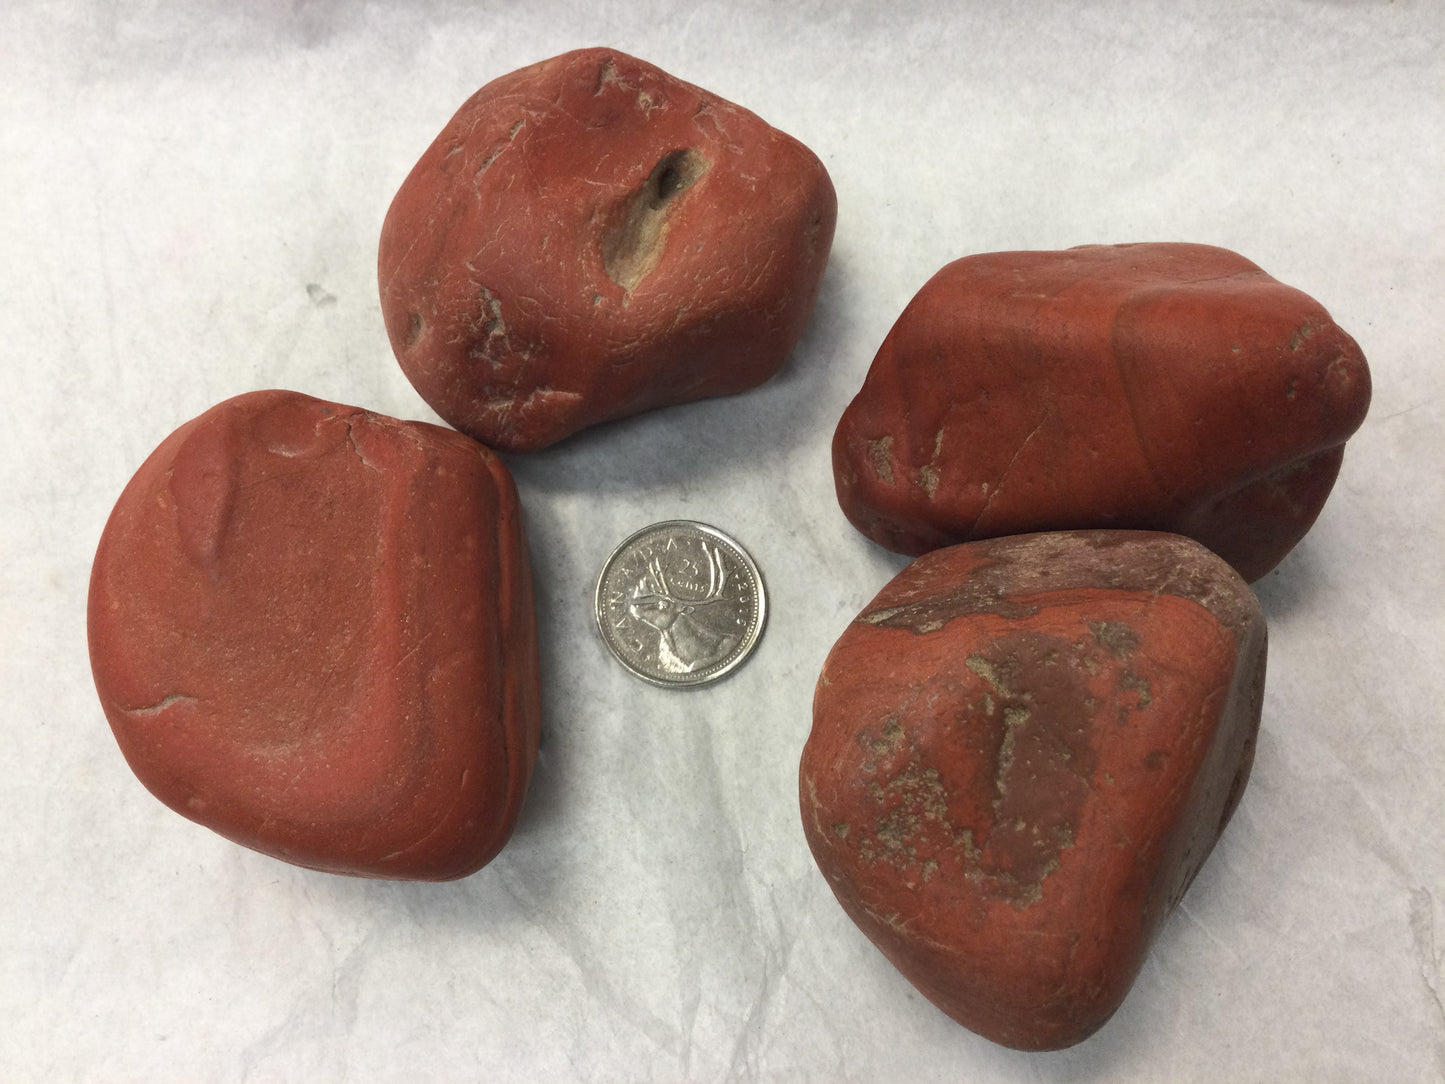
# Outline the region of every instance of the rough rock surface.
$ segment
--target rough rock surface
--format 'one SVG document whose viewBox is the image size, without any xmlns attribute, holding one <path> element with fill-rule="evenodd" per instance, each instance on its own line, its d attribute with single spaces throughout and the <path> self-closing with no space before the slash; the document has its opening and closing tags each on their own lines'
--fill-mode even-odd
<svg viewBox="0 0 1445 1084">
<path fill-rule="evenodd" d="M 302 866 L 363 876 L 435 880 L 467 876 L 495 856 L 512 831 L 536 756 L 539 725 L 537 650 L 530 571 L 515 488 L 499 459 L 470 439 L 435 425 L 402 421 L 281 390 L 231 398 L 178 429 L 144 462 L 122 494 L 104 530 L 93 567 L 89 603 L 89 648 L 98 693 L 121 750 L 141 782 L 169 807 L 237 842 Z"/>
<path fill-rule="evenodd" d="M 1005 252 L 968 257 L 942 268 L 906 307 L 880 349 L 862 389 L 841 418 L 833 443 L 835 481 L 842 510 L 868 538 L 907 555 L 964 541 L 1032 531 L 1083 528 L 1144 528 L 1182 533 L 1205 543 L 1251 581 L 1272 569 L 1311 527 L 1334 483 L 1346 440 L 1363 421 L 1371 395 L 1368 369 L 1359 348 L 1318 303 L 1228 250 L 1186 243 L 1082 247 L 1060 252 Z"/>
<path fill-rule="evenodd" d="M 503 76 L 469 98 L 422 157 L 395 196 L 382 230 L 378 268 L 382 308 L 393 349 L 419 394 L 447 421 L 494 448 L 538 449 L 593 424 L 673 403 L 738 392 L 764 382 L 782 366 L 809 319 L 829 252 L 836 218 L 836 196 L 823 164 L 805 146 L 745 110 L 630 56 L 604 48 L 571 52 Z"/>
<path fill-rule="evenodd" d="M 1166 533 L 1098 531 L 1018 536 L 940 549 L 918 559 L 895 578 L 845 631 L 825 663 L 816 691 L 813 727 L 801 760 L 800 793 L 805 834 L 816 860 L 846 912 L 911 982 L 950 1017 L 996 1042 L 1021 1049 L 1053 1049 L 1079 1042 L 1101 1026 L 1123 1000 L 1161 923 L 1187 889 L 1239 801 L 1250 770 L 1263 693 L 1266 632 L 1256 600 L 1230 567 L 1193 541 Z"/>
</svg>

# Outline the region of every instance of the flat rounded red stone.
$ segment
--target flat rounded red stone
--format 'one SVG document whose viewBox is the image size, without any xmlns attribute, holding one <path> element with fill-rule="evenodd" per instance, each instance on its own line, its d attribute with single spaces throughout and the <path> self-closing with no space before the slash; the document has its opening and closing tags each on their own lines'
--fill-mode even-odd
<svg viewBox="0 0 1445 1084">
<path fill-rule="evenodd" d="M 844 632 L 823 665 L 800 769 L 801 814 L 809 846 L 844 910 L 911 983 L 956 1021 L 999 1043 L 1022 1049 L 1055 1049 L 1079 1042 L 1103 1024 L 1123 1000 L 1160 925 L 1187 889 L 1233 812 L 1249 776 L 1263 695 L 1266 631 L 1256 599 L 1227 564 L 1188 538 L 1145 532 L 1098 531 L 1017 536 L 936 550 L 918 559 L 889 584 Z"/>
<path fill-rule="evenodd" d="M 1079 528 L 1146 528 L 1181 533 L 1202 541 L 1251 581 L 1271 570 L 1311 527 L 1338 473 L 1346 440 L 1363 421 L 1370 398 L 1369 370 L 1357 345 L 1313 299 L 1277 281 L 1238 254 L 1209 246 L 1171 243 L 1083 247 L 1060 252 L 1008 252 L 971 256 L 944 267 L 910 302 L 885 340 L 857 397 L 840 419 L 832 448 L 839 503 L 854 525 L 879 544 L 909 555 L 964 541 L 1034 531 Z"/>
<path fill-rule="evenodd" d="M 755 115 L 625 53 L 585 48 L 498 77 L 465 103 L 420 159 L 397 193 L 384 221 L 379 254 L 381 305 L 391 343 L 404 371 L 425 400 L 448 422 L 494 448 L 538 449 L 596 423 L 675 403 L 740 392 L 778 372 L 808 322 L 831 246 L 837 202 L 827 171 L 811 150 Z"/>
<path fill-rule="evenodd" d="M 399 420 L 285 391 L 265 391 L 229 399 L 181 427 L 158 447 L 126 486 L 103 532 L 92 571 L 88 618 L 91 661 L 99 698 L 124 755 L 140 781 L 169 807 L 239 843 L 304 867 L 372 877 L 441 880 L 466 876 L 493 858 L 511 834 L 535 760 L 539 727 L 537 651 L 531 582 L 519 505 L 511 479 L 497 458 L 471 439 L 437 426 Z"/>
</svg>

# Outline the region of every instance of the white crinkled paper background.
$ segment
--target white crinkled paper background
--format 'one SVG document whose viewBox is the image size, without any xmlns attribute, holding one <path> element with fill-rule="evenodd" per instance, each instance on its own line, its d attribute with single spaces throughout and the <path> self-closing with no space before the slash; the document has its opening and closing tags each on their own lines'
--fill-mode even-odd
<svg viewBox="0 0 1445 1084">
<path fill-rule="evenodd" d="M 1445 663 L 1442 345 L 1445 335 L 1445 8 L 1428 0 L 1082 3 L 614 2 L 8 0 L 0 14 L 0 402 L 0 665 L 6 734 L 0 749 L 0 1076 L 7 1080 L 1153 1081 L 1420 1080 L 1445 1076 Z M 252 388 L 285 387 L 403 417 L 433 418 L 391 359 L 376 300 L 375 245 L 390 195 L 457 105 L 490 78 L 567 49 L 615 45 L 751 109 L 817 151 L 839 191 L 838 233 L 813 324 L 782 375 L 750 394 L 635 417 L 531 456 L 510 456 L 531 529 L 546 682 L 543 748 L 519 830 L 501 857 L 471 879 L 444 885 L 375 883 L 306 872 L 234 846 L 166 810 L 134 781 L 109 733 L 89 679 L 83 614 L 89 562 L 105 518 L 129 475 L 170 430 L 220 400 Z M 1125 1005 L 1098 1036 L 1059 1054 L 1012 1053 L 964 1031 L 920 998 L 846 919 L 811 861 L 797 815 L 796 770 L 821 660 L 848 620 L 904 562 L 858 536 L 836 508 L 827 449 L 833 426 L 903 304 L 945 262 L 976 251 L 1178 239 L 1231 247 L 1321 301 L 1372 361 L 1375 402 L 1315 531 L 1258 589 L 1272 628 L 1269 685 L 1255 773 L 1236 818 L 1158 941 Z M 612 545 L 645 522 L 701 518 L 737 536 L 764 569 L 773 615 L 756 657 L 722 684 L 682 693 L 642 685 L 610 660 L 590 624 L 591 583 Z"/>
</svg>

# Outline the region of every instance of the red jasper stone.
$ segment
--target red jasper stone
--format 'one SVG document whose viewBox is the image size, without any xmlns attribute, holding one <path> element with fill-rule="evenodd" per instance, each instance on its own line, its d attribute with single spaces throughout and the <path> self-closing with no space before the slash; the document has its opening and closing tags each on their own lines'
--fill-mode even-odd
<svg viewBox="0 0 1445 1084">
<path fill-rule="evenodd" d="M 1361 425 L 1371 396 L 1368 368 L 1359 348 L 1318 303 L 1228 250 L 1190 244 L 1139 244 L 972 256 L 943 267 L 914 297 L 888 335 L 834 436 L 833 461 L 839 504 L 856 527 L 881 545 L 909 555 L 969 540 L 1034 531 L 1080 528 L 1146 528 L 1182 533 L 1205 543 L 1251 581 L 1271 570 L 1311 527 L 1339 471 L 1345 440 Z"/>
<path fill-rule="evenodd" d="M 834 231 L 837 199 L 824 166 L 806 147 L 749 112 L 633 57 L 606 48 L 564 54 L 498 78 L 469 98 L 424 154 L 395 196 L 382 229 L 379 259 L 381 305 L 391 343 L 403 369 L 423 398 L 447 421 L 494 448 L 538 449 L 593 424 L 661 406 L 750 389 L 778 372 L 803 331 L 815 301 Z"/>
<path fill-rule="evenodd" d="M 921 557 L 896 577 L 843 633 L 824 664 L 799 775 L 805 835 L 820 868 L 846 912 L 910 982 L 953 1019 L 998 1043 L 1022 1049 L 1055 1049 L 1079 1042 L 1103 1024 L 1123 1000 L 1160 925 L 1187 889 L 1233 812 L 1249 776 L 1263 693 L 1267 633 L 1256 599 L 1228 565 L 1196 543 L 1172 534 L 1102 531 L 1017 536 L 941 549 Z"/>
<path fill-rule="evenodd" d="M 100 700 L 122 751 L 140 781 L 167 806 L 239 843 L 296 864 L 339 873 L 398 879 L 441 880 L 466 876 L 496 856 L 512 831 L 535 760 L 539 733 L 537 646 L 530 574 L 516 489 L 498 458 L 468 438 L 437 426 L 395 419 L 285 391 L 264 391 L 229 399 L 179 428 L 145 461 L 123 492 L 102 534 L 92 573 L 88 614 L 91 663 Z"/>
</svg>

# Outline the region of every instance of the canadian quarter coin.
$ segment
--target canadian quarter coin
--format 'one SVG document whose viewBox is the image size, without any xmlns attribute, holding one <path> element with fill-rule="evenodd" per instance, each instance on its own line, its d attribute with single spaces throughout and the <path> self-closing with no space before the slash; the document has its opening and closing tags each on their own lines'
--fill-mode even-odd
<svg viewBox="0 0 1445 1084">
<path fill-rule="evenodd" d="M 716 681 L 740 666 L 756 646 L 766 620 L 765 588 L 757 566 L 737 542 L 715 528 L 695 521 L 675 520 L 653 524 L 628 537 L 615 549 L 602 568 L 595 592 L 595 618 L 602 638 L 613 655 L 636 676 L 659 686 L 694 687 Z"/>
</svg>

